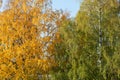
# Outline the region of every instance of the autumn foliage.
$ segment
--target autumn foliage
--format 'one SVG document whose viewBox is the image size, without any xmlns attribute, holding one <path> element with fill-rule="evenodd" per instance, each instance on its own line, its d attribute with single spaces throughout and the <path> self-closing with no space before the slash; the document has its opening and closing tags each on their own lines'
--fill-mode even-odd
<svg viewBox="0 0 120 80">
<path fill-rule="evenodd" d="M 48 72 L 52 65 L 53 66 L 54 65 L 54 61 L 52 57 L 52 53 L 54 44 L 55 44 L 55 40 L 57 40 L 56 33 L 57 29 L 56 22 L 59 18 L 59 14 L 51 10 L 51 5 L 50 1 L 44 0 L 10 0 L 9 2 L 8 9 L 1 13 L 0 14 L 0 79 L 4 79 L 17 80 L 36 80 L 40 77 L 38 76 L 42 76 L 47 72 Z"/>
</svg>

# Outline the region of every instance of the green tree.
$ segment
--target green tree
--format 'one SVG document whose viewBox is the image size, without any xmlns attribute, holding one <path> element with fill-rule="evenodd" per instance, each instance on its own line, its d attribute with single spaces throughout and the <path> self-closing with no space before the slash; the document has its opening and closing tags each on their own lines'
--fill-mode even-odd
<svg viewBox="0 0 120 80">
<path fill-rule="evenodd" d="M 61 23 L 60 26 L 60 43 L 56 44 L 56 49 L 55 47 L 56 53 L 55 59 L 58 64 L 58 65 L 55 70 L 57 72 L 53 73 L 55 80 L 57 79 L 58 80 L 77 80 L 82 79 L 80 80 L 87 79 L 92 79 L 97 76 L 97 71 L 95 70 L 99 69 L 95 66 L 97 66 L 97 57 L 96 50 L 95 50 L 97 42 L 95 40 L 93 36 L 95 34 L 92 32 L 92 28 L 88 25 L 89 17 L 86 12 L 82 12 L 80 11 L 77 16 L 76 20 L 74 20 L 67 18 L 63 18 Z M 91 76 L 89 75 L 92 74 Z M 82 18 L 82 22 L 81 20 Z"/>
<path fill-rule="evenodd" d="M 90 17 L 90 21 L 89 21 L 91 26 L 95 32 L 96 34 L 93 36 L 97 36 L 96 39 L 98 42 L 97 47 L 98 61 L 98 65 L 100 73 L 100 77 L 105 79 L 108 80 L 108 79 L 111 80 L 115 79 L 118 80 L 119 78 L 119 68 L 120 70 L 119 65 L 120 67 L 119 63 L 120 59 L 117 58 L 117 56 L 120 56 L 119 51 L 119 46 L 120 48 L 119 41 L 119 29 L 120 31 L 119 24 L 120 26 L 119 20 L 120 22 L 119 13 L 119 4 L 118 0 L 96 0 L 90 1 L 92 0 L 87 0 L 87 1 L 83 3 L 82 9 L 88 13 Z"/>
<path fill-rule="evenodd" d="M 54 76 L 54 79 L 61 80 L 119 80 L 120 78 L 120 61 L 119 56 L 120 56 L 119 52 L 120 44 L 119 45 L 120 39 L 120 35 L 119 37 L 120 31 L 120 20 L 119 16 L 120 12 L 119 8 L 119 4 L 118 0 L 84 0 L 82 4 L 78 13 L 75 19 L 72 20 L 64 17 L 60 25 L 60 34 L 61 42 L 57 44 L 55 48 L 57 53 L 55 57 L 56 61 L 58 64 L 55 69 L 55 72 L 52 73 L 56 76 Z"/>
</svg>

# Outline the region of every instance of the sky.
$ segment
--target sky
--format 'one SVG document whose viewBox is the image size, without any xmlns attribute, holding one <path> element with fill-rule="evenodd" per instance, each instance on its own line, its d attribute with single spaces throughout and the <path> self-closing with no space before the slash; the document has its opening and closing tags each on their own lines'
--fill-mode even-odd
<svg viewBox="0 0 120 80">
<path fill-rule="evenodd" d="M 59 10 L 60 9 L 64 11 L 66 11 L 70 13 L 71 17 L 75 17 L 75 16 L 77 13 L 80 7 L 80 2 L 81 4 L 82 0 L 51 0 L 53 1 L 52 4 L 54 10 Z M 3 11 L 5 9 L 5 5 L 6 5 L 8 0 L 3 0 L 3 3 L 1 8 L 0 11 Z"/>
<path fill-rule="evenodd" d="M 75 17 L 75 16 L 77 13 L 80 7 L 80 2 L 81 4 L 82 0 L 53 0 L 53 4 L 52 4 L 54 9 L 58 9 L 59 10 L 60 9 L 70 12 L 71 17 Z"/>
<path fill-rule="evenodd" d="M 5 5 L 6 5 L 8 0 L 2 0 L 2 2 L 3 2 L 1 7 L 0 10 L 1 11 L 3 11 L 5 9 Z"/>
</svg>

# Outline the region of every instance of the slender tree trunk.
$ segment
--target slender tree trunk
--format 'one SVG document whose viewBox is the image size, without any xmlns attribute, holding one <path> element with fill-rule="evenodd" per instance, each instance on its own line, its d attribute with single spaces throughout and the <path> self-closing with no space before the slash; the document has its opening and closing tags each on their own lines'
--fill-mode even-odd
<svg viewBox="0 0 120 80">
<path fill-rule="evenodd" d="M 98 24 L 99 35 L 98 48 L 98 53 L 97 51 L 98 55 L 98 66 L 100 69 L 100 73 L 101 71 L 101 61 L 102 49 L 102 27 L 101 29 L 102 25 L 101 27 L 102 15 L 102 0 L 99 0 L 99 14 L 98 12 L 99 16 L 99 26 Z"/>
</svg>

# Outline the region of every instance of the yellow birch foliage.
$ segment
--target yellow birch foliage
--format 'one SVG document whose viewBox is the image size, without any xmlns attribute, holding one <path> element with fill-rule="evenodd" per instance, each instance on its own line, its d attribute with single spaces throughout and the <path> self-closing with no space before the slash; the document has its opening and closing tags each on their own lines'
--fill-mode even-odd
<svg viewBox="0 0 120 80">
<path fill-rule="evenodd" d="M 56 24 L 55 24 L 59 17 L 58 13 L 53 12 L 51 8 L 49 0 L 9 0 L 9 9 L 6 10 L 0 13 L 0 80 L 8 79 L 13 80 L 38 80 L 39 75 L 43 75 L 48 72 L 50 68 L 54 65 L 54 61 L 52 57 L 49 56 L 52 56 L 53 48 L 53 47 L 55 43 L 55 40 L 58 40 L 56 36 L 57 27 Z"/>
</svg>

